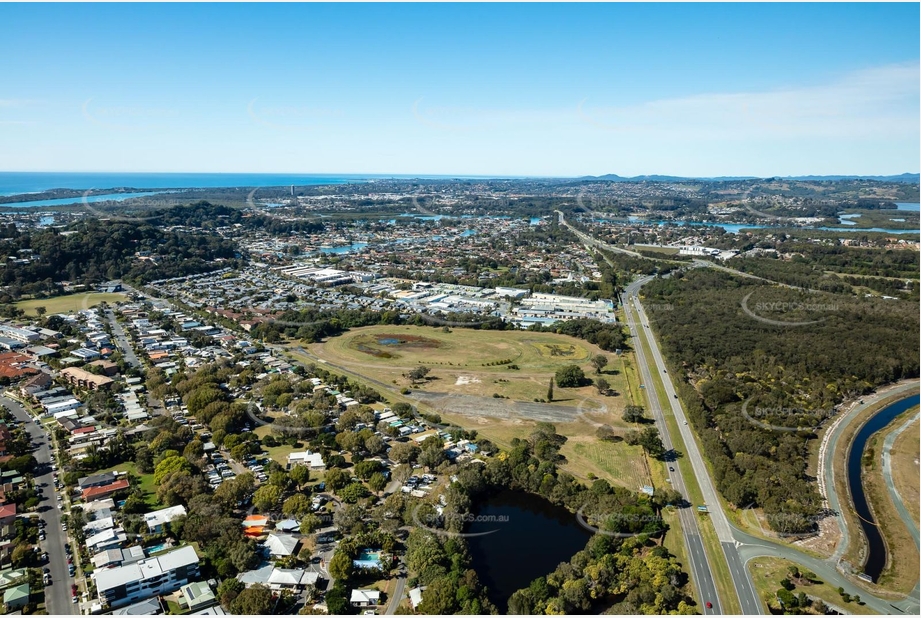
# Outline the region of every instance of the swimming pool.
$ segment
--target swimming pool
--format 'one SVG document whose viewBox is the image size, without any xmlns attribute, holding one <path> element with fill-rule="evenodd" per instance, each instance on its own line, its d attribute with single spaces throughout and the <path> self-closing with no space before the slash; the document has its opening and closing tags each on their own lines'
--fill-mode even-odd
<svg viewBox="0 0 921 618">
<path fill-rule="evenodd" d="M 148 556 L 165 550 L 169 548 L 169 547 L 166 543 L 162 543 L 157 545 L 146 548 Z"/>
</svg>

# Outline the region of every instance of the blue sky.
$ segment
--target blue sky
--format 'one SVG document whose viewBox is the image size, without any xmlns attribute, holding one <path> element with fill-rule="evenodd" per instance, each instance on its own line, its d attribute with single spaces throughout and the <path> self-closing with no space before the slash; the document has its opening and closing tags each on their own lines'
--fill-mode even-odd
<svg viewBox="0 0 921 618">
<path fill-rule="evenodd" d="M 358 5 L 20 5 L 0 4 L 0 171 L 158 171 L 453 174 L 567 176 L 610 173 L 699 175 L 891 174 L 920 171 L 919 4 Z"/>
</svg>

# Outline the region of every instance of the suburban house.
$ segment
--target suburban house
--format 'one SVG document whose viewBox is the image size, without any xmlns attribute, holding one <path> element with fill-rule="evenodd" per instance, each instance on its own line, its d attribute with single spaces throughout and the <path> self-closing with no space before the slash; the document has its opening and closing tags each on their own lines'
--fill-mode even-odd
<svg viewBox="0 0 921 618">
<path fill-rule="evenodd" d="M 16 519 L 17 511 L 17 505 L 14 503 L 8 503 L 0 506 L 0 526 L 12 525 Z"/>
<path fill-rule="evenodd" d="M 409 598 L 412 609 L 416 610 L 421 603 L 423 598 L 424 587 L 417 587 L 409 590 Z"/>
<path fill-rule="evenodd" d="M 52 379 L 50 375 L 42 372 L 35 375 L 27 379 L 20 387 L 21 394 L 25 397 L 30 397 L 37 392 L 47 389 L 52 383 Z"/>
<path fill-rule="evenodd" d="M 263 544 L 267 549 L 273 558 L 282 558 L 294 555 L 299 542 L 298 538 L 288 534 L 270 534 Z"/>
<path fill-rule="evenodd" d="M 181 587 L 179 603 L 181 607 L 187 608 L 189 612 L 193 612 L 204 609 L 215 605 L 217 601 L 214 593 L 211 589 L 207 582 L 194 582 Z"/>
<path fill-rule="evenodd" d="M 199 576 L 199 558 L 194 548 L 188 545 L 156 557 L 118 567 L 98 570 L 92 573 L 100 601 L 111 608 L 120 607 L 144 599 L 173 592 Z"/>
<path fill-rule="evenodd" d="M 113 482 L 119 477 L 113 472 L 106 472 L 104 473 L 91 475 L 86 477 L 82 477 L 78 479 L 78 486 L 81 491 L 93 487 L 108 485 Z"/>
<path fill-rule="evenodd" d="M 25 583 L 9 588 L 4 591 L 3 600 L 8 612 L 22 608 L 29 603 L 30 595 L 30 587 L 28 583 Z"/>
<path fill-rule="evenodd" d="M 379 605 L 381 593 L 377 590 L 361 589 L 353 589 L 351 593 L 350 604 L 354 607 L 366 607 Z"/>
<path fill-rule="evenodd" d="M 128 606 L 117 609 L 111 612 L 112 615 L 129 616 L 136 616 L 159 615 L 163 613 L 159 598 L 154 597 L 137 602 Z"/>
<path fill-rule="evenodd" d="M 326 468 L 320 453 L 315 453 L 308 450 L 300 453 L 292 453 L 287 456 L 287 469 L 289 470 L 298 465 L 305 465 L 314 470 L 321 470 Z"/>
<path fill-rule="evenodd" d="M 126 489 L 130 486 L 128 479 L 120 479 L 107 485 L 95 486 L 84 489 L 82 495 L 84 502 L 89 502 L 110 497 L 114 493 L 121 490 Z"/>
<path fill-rule="evenodd" d="M 177 505 L 148 513 L 143 516 L 146 523 L 151 533 L 155 534 L 162 533 L 164 524 L 168 523 L 179 517 L 185 516 L 188 513 L 183 505 Z"/>
</svg>

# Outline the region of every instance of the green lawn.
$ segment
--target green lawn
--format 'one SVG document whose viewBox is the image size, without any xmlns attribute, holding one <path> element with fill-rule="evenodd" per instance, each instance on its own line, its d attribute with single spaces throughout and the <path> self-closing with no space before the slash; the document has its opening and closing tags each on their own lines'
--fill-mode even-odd
<svg viewBox="0 0 921 618">
<path fill-rule="evenodd" d="M 96 471 L 95 474 L 100 474 L 106 472 L 118 471 L 119 472 L 128 472 L 139 479 L 139 484 L 148 505 L 154 510 L 165 507 L 159 503 L 157 499 L 157 488 L 154 482 L 153 474 L 138 474 L 135 462 L 127 462 L 112 467 Z"/>
<path fill-rule="evenodd" d="M 102 302 L 113 303 L 124 301 L 127 296 L 117 293 L 81 293 L 49 298 L 25 300 L 15 303 L 16 307 L 24 311 L 26 315 L 36 315 L 36 307 L 45 307 L 48 314 L 75 312 L 98 305 Z"/>
</svg>

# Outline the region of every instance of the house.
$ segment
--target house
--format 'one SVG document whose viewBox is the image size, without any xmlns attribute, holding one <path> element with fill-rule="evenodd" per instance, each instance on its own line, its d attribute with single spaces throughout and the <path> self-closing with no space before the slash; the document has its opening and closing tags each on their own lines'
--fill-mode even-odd
<svg viewBox="0 0 921 618">
<path fill-rule="evenodd" d="M 422 602 L 424 587 L 417 587 L 409 590 L 409 598 L 412 609 L 416 610 L 421 603 Z"/>
<path fill-rule="evenodd" d="M 137 562 L 145 558 L 145 554 L 142 547 L 136 545 L 121 549 L 116 548 L 104 550 L 93 556 L 92 561 L 94 568 L 99 569 L 103 568 L 120 566 Z"/>
<path fill-rule="evenodd" d="M 156 534 L 162 533 L 164 524 L 168 523 L 179 517 L 185 516 L 188 513 L 183 505 L 177 505 L 175 506 L 162 509 L 148 513 L 143 516 L 146 523 L 151 533 Z"/>
<path fill-rule="evenodd" d="M 311 571 L 309 572 L 304 569 L 285 569 L 276 567 L 272 571 L 267 581 L 269 588 L 277 590 L 280 589 L 290 589 L 303 590 L 307 585 L 315 586 L 319 578 L 319 574 Z"/>
<path fill-rule="evenodd" d="M 11 525 L 16 520 L 17 506 L 15 503 L 8 503 L 0 506 L 0 526 Z"/>
<path fill-rule="evenodd" d="M 302 452 L 289 454 L 287 458 L 287 469 L 289 470 L 298 465 L 305 465 L 314 470 L 321 470 L 326 468 L 320 453 L 314 453 L 309 450 Z"/>
<path fill-rule="evenodd" d="M 259 568 L 237 574 L 237 579 L 247 588 L 256 584 L 267 585 L 272 573 L 276 567 L 272 564 L 267 564 Z"/>
<path fill-rule="evenodd" d="M 163 613 L 158 596 L 152 598 L 146 599 L 125 607 L 112 611 L 110 615 L 125 616 L 136 616 L 159 615 Z"/>
<path fill-rule="evenodd" d="M 100 499 L 107 498 L 116 492 L 121 490 L 126 489 L 130 486 L 128 479 L 121 479 L 107 485 L 90 487 L 84 490 L 82 495 L 84 502 L 91 502 Z"/>
<path fill-rule="evenodd" d="M 42 372 L 35 375 L 27 379 L 20 387 L 21 394 L 25 397 L 29 397 L 40 391 L 47 389 L 52 383 L 52 379 L 50 375 Z"/>
<path fill-rule="evenodd" d="M 3 600 L 8 612 L 13 610 L 20 609 L 29 603 L 30 595 L 30 587 L 28 583 L 24 583 L 5 590 Z"/>
<path fill-rule="evenodd" d="M 295 554 L 297 547 L 299 543 L 299 539 L 289 534 L 270 534 L 263 544 L 268 550 L 270 555 L 274 558 L 281 558 L 290 556 Z"/>
<path fill-rule="evenodd" d="M 353 589 L 351 593 L 350 604 L 354 607 L 362 607 L 375 606 L 380 603 L 380 592 L 376 590 L 362 589 Z"/>
<path fill-rule="evenodd" d="M 194 548 L 187 545 L 159 556 L 123 566 L 99 570 L 92 573 L 100 600 L 103 604 L 113 608 L 125 606 L 133 602 L 160 595 L 174 592 L 199 575 L 199 558 Z"/>
<path fill-rule="evenodd" d="M 23 582 L 27 580 L 28 574 L 27 569 L 13 569 L 10 568 L 0 571 L 0 590 L 5 589 Z"/>
<path fill-rule="evenodd" d="M 81 491 L 91 487 L 94 487 L 107 485 L 117 480 L 117 475 L 113 472 L 105 472 L 102 473 L 79 478 L 78 481 L 78 486 Z"/>
<path fill-rule="evenodd" d="M 204 609 L 215 605 L 217 601 L 214 593 L 211 589 L 207 582 L 194 582 L 181 587 L 180 590 L 180 606 L 187 608 L 189 612 L 193 612 Z"/>
</svg>

